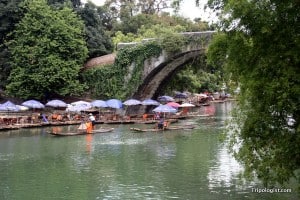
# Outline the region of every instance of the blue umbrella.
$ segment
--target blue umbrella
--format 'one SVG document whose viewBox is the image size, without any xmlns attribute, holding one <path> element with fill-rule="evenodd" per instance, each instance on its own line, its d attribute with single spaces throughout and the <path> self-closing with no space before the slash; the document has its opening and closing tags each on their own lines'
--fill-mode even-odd
<svg viewBox="0 0 300 200">
<path fill-rule="evenodd" d="M 45 107 L 43 104 L 36 100 L 29 100 L 24 102 L 23 101 L 22 105 L 30 108 L 35 108 L 40 109 Z"/>
<path fill-rule="evenodd" d="M 177 92 L 176 93 L 174 97 L 175 98 L 184 99 L 188 97 L 189 96 L 185 93 Z"/>
<path fill-rule="evenodd" d="M 134 99 L 128 99 L 130 100 L 125 100 L 127 101 L 123 102 L 123 104 L 128 106 L 135 105 L 140 105 L 141 103 L 141 101 Z"/>
<path fill-rule="evenodd" d="M 158 101 L 150 99 L 147 99 L 142 101 L 142 105 L 159 105 L 160 103 Z"/>
<path fill-rule="evenodd" d="M 160 105 L 154 109 L 152 110 L 155 112 L 170 113 L 176 113 L 177 111 L 178 110 L 168 105 Z"/>
<path fill-rule="evenodd" d="M 175 101 L 173 97 L 164 95 L 165 96 L 162 96 L 158 97 L 158 101 L 164 102 L 168 102 Z"/>
<path fill-rule="evenodd" d="M 3 111 L 19 111 L 19 108 L 13 103 L 9 101 L 6 102 L 0 105 L 0 110 Z"/>
<path fill-rule="evenodd" d="M 91 105 L 94 107 L 100 108 L 103 107 L 108 107 L 108 106 L 105 101 L 101 100 L 95 100 L 91 102 Z"/>
<path fill-rule="evenodd" d="M 122 108 L 122 101 L 121 101 L 117 99 L 109 99 L 111 100 L 107 100 L 106 103 L 108 107 L 113 108 L 119 109 Z"/>
<path fill-rule="evenodd" d="M 64 101 L 60 100 L 52 100 L 48 102 L 47 101 L 46 106 L 55 107 L 67 107 L 67 105 Z"/>
</svg>

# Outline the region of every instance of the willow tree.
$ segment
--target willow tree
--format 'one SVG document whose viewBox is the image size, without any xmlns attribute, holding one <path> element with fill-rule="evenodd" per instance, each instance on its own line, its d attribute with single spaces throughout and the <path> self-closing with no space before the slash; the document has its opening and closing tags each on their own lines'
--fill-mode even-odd
<svg viewBox="0 0 300 200">
<path fill-rule="evenodd" d="M 289 0 L 284 1 L 278 0 L 268 0 L 254 1 L 244 0 L 238 1 L 216 0 L 209 0 L 210 6 L 215 9 L 219 9 L 222 18 L 220 24 L 224 35 L 216 39 L 211 48 L 211 59 L 222 59 L 226 67 L 241 84 L 241 97 L 239 103 L 240 110 L 236 112 L 235 122 L 239 126 L 233 126 L 233 144 L 238 144 L 238 150 L 234 151 L 236 158 L 244 164 L 246 175 L 257 175 L 265 184 L 286 183 L 292 178 L 297 178 L 300 184 L 300 129 L 299 125 L 300 117 L 300 40 L 300 6 L 299 1 Z M 220 52 L 225 56 L 220 58 Z"/>
<path fill-rule="evenodd" d="M 87 49 L 83 34 L 84 28 L 84 24 L 69 7 L 55 10 L 48 6 L 45 0 L 30 0 L 25 2 L 26 13 L 12 34 L 12 39 L 7 44 L 12 55 L 11 60 L 12 70 L 9 77 L 9 83 L 7 86 L 7 92 L 11 95 L 25 99 L 30 98 L 36 98 L 40 99 L 49 95 L 67 95 L 78 94 L 83 91 L 84 86 L 79 83 L 78 74 L 81 67 L 87 56 Z"/>
</svg>

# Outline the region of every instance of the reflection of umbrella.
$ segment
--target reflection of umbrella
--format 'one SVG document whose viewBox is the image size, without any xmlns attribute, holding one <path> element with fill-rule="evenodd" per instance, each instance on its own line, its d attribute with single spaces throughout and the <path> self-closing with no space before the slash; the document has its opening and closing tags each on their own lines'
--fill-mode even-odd
<svg viewBox="0 0 300 200">
<path fill-rule="evenodd" d="M 184 103 L 179 106 L 180 107 L 195 107 L 195 105 L 193 104 L 188 103 Z"/>
<path fill-rule="evenodd" d="M 168 105 L 161 105 L 152 110 L 155 112 L 169 113 L 173 113 L 177 112 L 177 109 L 174 108 Z"/>
<path fill-rule="evenodd" d="M 91 105 L 94 107 L 100 108 L 103 107 L 108 107 L 105 101 L 101 100 L 95 100 L 91 102 Z"/>
<path fill-rule="evenodd" d="M 134 99 L 128 99 L 130 100 L 125 100 L 127 101 L 123 102 L 123 104 L 128 106 L 135 105 L 140 105 L 141 103 L 141 101 Z"/>
<path fill-rule="evenodd" d="M 24 102 L 23 101 L 22 105 L 30 108 L 35 108 L 40 109 L 45 107 L 43 104 L 36 100 L 29 100 Z"/>
<path fill-rule="evenodd" d="M 159 102 L 151 99 L 147 99 L 142 101 L 142 105 L 159 105 Z"/>
<path fill-rule="evenodd" d="M 158 97 L 158 101 L 164 102 L 168 102 L 175 101 L 173 97 L 169 96 L 165 96 L 167 95 Z"/>
<path fill-rule="evenodd" d="M 122 108 L 122 102 L 120 100 L 116 99 L 109 99 L 111 100 L 107 100 L 106 103 L 108 107 L 113 108 L 119 109 Z"/>
<path fill-rule="evenodd" d="M 55 107 L 67 107 L 67 105 L 64 101 L 60 100 L 52 100 L 50 101 L 45 104 L 46 106 Z"/>
<path fill-rule="evenodd" d="M 0 105 L 0 110 L 3 111 L 19 111 L 20 109 L 13 103 L 9 101 L 6 102 Z"/>
<path fill-rule="evenodd" d="M 175 102 L 169 102 L 165 105 L 168 105 L 174 108 L 177 108 L 181 105 Z"/>
</svg>

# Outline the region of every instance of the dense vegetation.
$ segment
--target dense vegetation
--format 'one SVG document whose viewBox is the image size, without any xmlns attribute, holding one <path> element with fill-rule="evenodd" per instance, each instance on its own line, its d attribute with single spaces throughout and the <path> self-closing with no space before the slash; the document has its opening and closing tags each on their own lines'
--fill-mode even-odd
<svg viewBox="0 0 300 200">
<path fill-rule="evenodd" d="M 222 65 L 231 73 L 232 78 L 239 81 L 241 88 L 239 107 L 236 111 L 234 120 L 232 124 L 229 136 L 234 147 L 232 149 L 235 155 L 245 166 L 245 175 L 258 177 L 266 184 L 272 185 L 276 183 L 284 184 L 295 178 L 300 184 L 300 129 L 299 125 L 300 117 L 300 70 L 299 66 L 300 50 L 300 5 L 298 1 L 291 0 L 283 1 L 276 0 L 266 1 L 240 1 L 210 0 L 210 6 L 218 11 L 221 17 L 220 26 L 221 33 L 215 39 L 210 48 L 209 57 L 210 62 L 216 65 Z"/>
<path fill-rule="evenodd" d="M 83 23 L 70 8 L 66 7 L 60 10 L 53 10 L 43 1 L 33 0 L 35 1 L 25 2 L 24 9 L 26 9 L 26 13 L 11 35 L 13 39 L 6 43 L 11 54 L 11 65 L 12 69 L 8 78 L 9 82 L 7 89 L 8 94 L 13 95 L 27 99 L 30 98 L 36 98 L 40 99 L 49 94 L 56 94 L 61 95 L 76 94 L 83 91 L 84 85 L 79 83 L 77 76 L 81 66 L 87 55 L 87 50 L 83 36 Z"/>
</svg>

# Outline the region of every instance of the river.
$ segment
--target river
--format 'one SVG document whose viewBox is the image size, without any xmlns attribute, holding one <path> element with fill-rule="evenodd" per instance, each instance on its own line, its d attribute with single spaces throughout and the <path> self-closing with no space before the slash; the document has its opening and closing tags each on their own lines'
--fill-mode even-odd
<svg viewBox="0 0 300 200">
<path fill-rule="evenodd" d="M 258 193 L 258 189 L 264 188 L 259 181 L 246 181 L 239 176 L 243 169 L 227 152 L 226 145 L 220 141 L 220 136 L 225 127 L 225 120 L 229 118 L 233 103 L 227 102 L 201 108 L 203 112 L 209 112 L 215 114 L 211 117 L 198 117 L 179 121 L 178 124 L 193 124 L 197 127 L 192 130 L 184 130 L 168 131 L 161 133 L 138 133 L 130 131 L 130 127 L 148 127 L 153 125 L 110 125 L 115 128 L 115 132 L 68 137 L 56 137 L 47 133 L 51 127 L 14 130 L 0 133 L 0 200 L 32 200 L 65 199 L 75 200 L 118 199 L 231 199 L 297 199 L 297 193 L 293 189 L 291 193 L 272 193 L 266 192 Z M 65 126 L 63 130 L 74 130 L 77 126 Z"/>
</svg>

